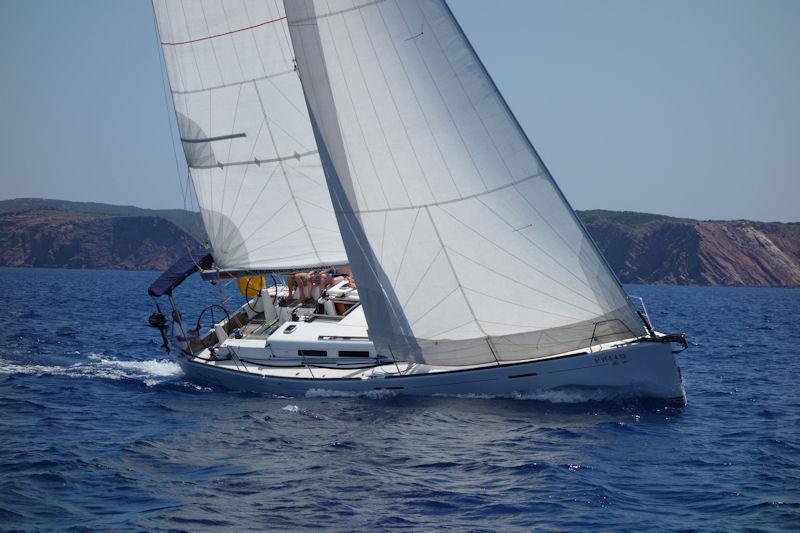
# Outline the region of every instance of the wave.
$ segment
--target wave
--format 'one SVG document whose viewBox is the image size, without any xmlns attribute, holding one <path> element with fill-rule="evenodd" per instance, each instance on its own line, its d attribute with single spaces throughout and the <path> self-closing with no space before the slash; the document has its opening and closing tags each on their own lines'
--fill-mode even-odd
<svg viewBox="0 0 800 533">
<path fill-rule="evenodd" d="M 168 359 L 135 361 L 124 361 L 106 358 L 100 355 L 90 355 L 89 358 L 97 361 L 102 365 L 107 367 L 120 369 L 125 373 L 130 373 L 140 375 L 145 375 L 155 377 L 174 377 L 182 374 L 179 364 Z"/>
<path fill-rule="evenodd" d="M 593 389 L 555 389 L 511 394 L 512 399 L 540 401 L 551 403 L 568 404 L 623 400 L 637 396 L 638 391 L 633 389 L 629 390 L 617 389 L 591 388 Z"/>
<path fill-rule="evenodd" d="M 547 389 L 537 391 L 515 392 L 508 394 L 482 394 L 476 393 L 458 394 L 440 393 L 432 395 L 436 397 L 483 400 L 502 399 L 543 402 L 555 404 L 577 404 L 601 402 L 615 402 L 631 400 L 638 400 L 640 393 L 639 389 L 632 388 L 569 388 Z"/>
<path fill-rule="evenodd" d="M 523 392 L 516 392 L 501 395 L 495 394 L 470 393 L 462 394 L 440 393 L 432 394 L 433 397 L 478 400 L 507 399 L 513 400 L 545 402 L 555 404 L 577 404 L 601 402 L 618 402 L 638 398 L 640 392 L 634 388 L 561 388 L 557 389 Z M 390 390 L 344 391 L 319 388 L 308 390 L 304 396 L 308 398 L 363 398 L 379 400 L 397 397 L 398 392 Z"/>
<path fill-rule="evenodd" d="M 134 380 L 143 382 L 147 386 L 154 386 L 166 381 L 173 381 L 182 375 L 182 371 L 176 362 L 164 359 L 158 360 L 145 360 L 141 361 L 121 360 L 92 352 L 88 357 L 88 361 L 77 363 L 67 366 L 32 364 L 22 364 L 0 359 L 0 374 L 12 375 L 61 376 L 73 378 L 97 378 L 113 380 Z"/>
<path fill-rule="evenodd" d="M 306 392 L 305 396 L 309 398 L 356 398 L 354 397 L 373 399 L 380 399 L 391 398 L 397 396 L 396 392 L 389 390 L 350 391 L 340 391 L 328 389 L 311 389 Z"/>
<path fill-rule="evenodd" d="M 283 407 L 282 410 L 292 413 L 300 414 L 301 415 L 310 417 L 316 420 L 328 420 L 328 417 L 315 413 L 307 409 L 298 406 L 290 404 Z"/>
</svg>

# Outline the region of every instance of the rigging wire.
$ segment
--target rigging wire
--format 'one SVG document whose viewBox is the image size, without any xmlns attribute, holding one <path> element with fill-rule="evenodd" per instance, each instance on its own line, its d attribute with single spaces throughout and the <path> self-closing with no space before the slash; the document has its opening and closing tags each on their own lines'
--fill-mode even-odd
<svg viewBox="0 0 800 533">
<path fill-rule="evenodd" d="M 187 209 L 187 197 L 191 203 L 190 176 L 188 165 L 184 157 L 185 167 L 181 167 L 175 141 L 180 135 L 177 129 L 177 124 L 173 125 L 172 117 L 177 117 L 175 107 L 170 105 L 171 85 L 167 73 L 165 58 L 161 46 L 160 32 L 154 6 L 151 1 L 151 13 L 155 30 L 154 35 L 156 43 L 155 47 L 159 63 L 159 72 L 161 77 L 162 93 L 164 99 L 165 115 L 168 125 L 169 135 L 176 172 L 176 176 L 182 197 L 184 211 L 193 212 L 190 205 Z M 186 253 L 191 257 L 196 267 L 201 268 L 191 252 L 193 251 L 188 239 L 184 238 L 183 242 Z M 183 173 L 185 169 L 186 181 L 184 186 Z"/>
</svg>

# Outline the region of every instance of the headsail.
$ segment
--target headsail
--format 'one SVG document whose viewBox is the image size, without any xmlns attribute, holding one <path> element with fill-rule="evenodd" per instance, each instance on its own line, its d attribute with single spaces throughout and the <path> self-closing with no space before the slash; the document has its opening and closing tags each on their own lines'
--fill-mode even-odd
<svg viewBox="0 0 800 533">
<path fill-rule="evenodd" d="M 447 7 L 441 0 L 292 0 L 285 3 L 297 63 L 340 228 L 363 303 L 371 338 L 380 352 L 432 364 L 466 364 L 534 358 L 584 348 L 592 343 L 643 335 L 643 327 L 620 286 L 524 134 Z"/>
<path fill-rule="evenodd" d="M 153 0 L 182 142 L 203 220 L 210 239 L 216 266 L 222 269 L 260 269 L 277 270 L 347 263 L 294 63 L 282 2 L 210 0 L 192 1 Z"/>
</svg>

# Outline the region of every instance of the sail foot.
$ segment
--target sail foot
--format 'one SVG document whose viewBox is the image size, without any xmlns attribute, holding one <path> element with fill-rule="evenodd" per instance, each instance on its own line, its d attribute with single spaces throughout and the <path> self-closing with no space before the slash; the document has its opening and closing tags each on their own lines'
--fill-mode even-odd
<svg viewBox="0 0 800 533">
<path fill-rule="evenodd" d="M 640 334 L 626 327 L 628 309 L 623 307 L 596 318 L 558 327 L 509 335 L 494 336 L 466 339 L 432 339 L 405 338 L 400 336 L 378 337 L 371 332 L 371 337 L 379 353 L 391 355 L 398 361 L 412 361 L 417 363 L 441 366 L 458 366 L 533 360 L 576 351 L 589 352 L 600 344 L 637 338 Z"/>
</svg>

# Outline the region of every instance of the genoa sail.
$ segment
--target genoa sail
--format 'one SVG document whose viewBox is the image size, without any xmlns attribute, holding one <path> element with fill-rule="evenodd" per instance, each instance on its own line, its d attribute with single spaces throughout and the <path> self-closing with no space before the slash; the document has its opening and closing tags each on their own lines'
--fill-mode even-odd
<svg viewBox="0 0 800 533">
<path fill-rule="evenodd" d="M 218 270 L 281 270 L 343 264 L 347 262 L 295 66 L 282 2 L 209 0 L 188 2 L 154 0 L 154 8 L 180 134 L 192 182 Z"/>
<path fill-rule="evenodd" d="M 379 352 L 401 359 L 441 365 L 464 365 L 538 358 L 644 334 L 643 325 L 619 284 L 510 111 L 446 4 L 440 0 L 293 0 L 285 3 L 288 25 L 314 132 L 347 254 L 358 283 L 370 336 Z"/>
</svg>

